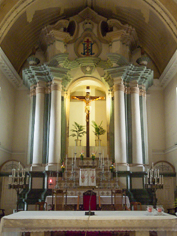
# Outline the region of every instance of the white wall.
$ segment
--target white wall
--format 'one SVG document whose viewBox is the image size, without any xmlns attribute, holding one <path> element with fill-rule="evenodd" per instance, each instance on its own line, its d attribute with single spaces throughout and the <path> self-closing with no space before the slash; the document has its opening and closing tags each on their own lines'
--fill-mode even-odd
<svg viewBox="0 0 177 236">
<path fill-rule="evenodd" d="M 166 155 L 166 160 L 170 162 L 177 170 L 177 146 L 174 144 L 177 143 L 177 73 L 164 90 L 164 95 L 165 115 L 165 121 L 166 141 L 166 151 L 165 149 Z"/>
<path fill-rule="evenodd" d="M 15 95 L 15 103 L 14 122 L 13 142 L 12 145 L 13 154 L 12 158 L 21 161 L 25 166 L 27 163 L 27 157 L 28 143 L 29 127 L 30 107 L 30 99 L 29 90 L 24 89 L 26 90 L 16 90 Z"/>
<path fill-rule="evenodd" d="M 9 82 L 3 73 L 0 70 L 0 89 L 1 87 L 0 94 L 0 165 L 4 163 L 6 161 L 12 158 L 12 151 L 13 131 L 14 114 L 15 102 L 15 90 L 11 84 Z"/>
<path fill-rule="evenodd" d="M 159 88 L 155 89 L 153 85 L 148 91 L 147 96 L 147 114 L 148 120 L 147 118 L 148 128 L 148 133 L 149 153 L 149 164 L 150 164 L 157 161 L 165 159 L 165 155 L 164 151 L 165 147 L 165 128 L 164 107 L 164 97 L 163 90 L 157 89 Z"/>
</svg>

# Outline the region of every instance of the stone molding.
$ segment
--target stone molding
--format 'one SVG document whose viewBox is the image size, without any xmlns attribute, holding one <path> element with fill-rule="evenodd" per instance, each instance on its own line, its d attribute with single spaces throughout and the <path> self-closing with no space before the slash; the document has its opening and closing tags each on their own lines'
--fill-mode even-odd
<svg viewBox="0 0 177 236">
<path fill-rule="evenodd" d="M 168 64 L 161 75 L 159 79 L 160 83 L 160 84 L 164 89 L 168 84 L 173 78 L 177 72 L 177 50 L 176 50 L 169 62 Z"/>
<path fill-rule="evenodd" d="M 3 73 L 9 81 L 13 86 L 13 87 L 17 89 L 21 87 L 23 83 L 23 82 L 18 74 L 7 57 L 3 51 L 1 47 L 0 48 L 0 71 L 1 69 Z"/>
</svg>

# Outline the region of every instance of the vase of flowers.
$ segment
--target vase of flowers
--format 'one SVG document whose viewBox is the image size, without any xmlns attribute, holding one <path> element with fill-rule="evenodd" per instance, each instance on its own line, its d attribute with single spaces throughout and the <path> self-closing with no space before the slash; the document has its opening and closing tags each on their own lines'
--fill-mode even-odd
<svg viewBox="0 0 177 236">
<path fill-rule="evenodd" d="M 95 152 L 92 152 L 91 157 L 94 162 L 96 154 Z"/>
<path fill-rule="evenodd" d="M 80 158 L 82 162 L 82 167 L 83 165 L 84 154 L 83 150 L 80 154 Z"/>
<path fill-rule="evenodd" d="M 94 152 L 92 152 L 91 156 L 93 165 L 94 165 L 94 161 L 96 156 L 96 153 Z"/>
<path fill-rule="evenodd" d="M 115 169 L 115 165 L 113 163 L 109 168 L 111 172 L 111 179 L 113 179 L 113 177 Z"/>
<path fill-rule="evenodd" d="M 62 175 L 62 179 L 63 181 L 63 176 L 65 169 L 64 161 L 61 166 Z"/>
</svg>

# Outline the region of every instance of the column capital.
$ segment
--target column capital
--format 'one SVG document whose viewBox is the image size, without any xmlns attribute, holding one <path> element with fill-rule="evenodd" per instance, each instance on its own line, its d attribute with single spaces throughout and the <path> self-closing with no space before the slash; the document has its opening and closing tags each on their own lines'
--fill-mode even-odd
<svg viewBox="0 0 177 236">
<path fill-rule="evenodd" d="M 143 97 L 146 97 L 146 89 L 144 88 L 139 88 L 139 95 Z"/>
<path fill-rule="evenodd" d="M 62 90 L 62 86 L 61 83 L 52 83 L 51 86 L 51 91 L 58 90 L 56 91 L 61 91 Z"/>
<path fill-rule="evenodd" d="M 37 86 L 33 85 L 30 87 L 30 97 L 32 97 L 36 95 L 36 87 Z"/>
<path fill-rule="evenodd" d="M 36 93 L 36 94 L 41 93 L 45 94 L 43 93 L 45 93 L 46 83 L 46 82 L 40 80 L 37 82 Z"/>
<path fill-rule="evenodd" d="M 124 93 L 124 85 L 122 84 L 115 84 L 114 87 L 114 92 L 119 91 L 123 91 Z"/>
<path fill-rule="evenodd" d="M 131 87 L 130 89 L 130 93 L 133 94 L 139 94 L 139 87 Z"/>
</svg>

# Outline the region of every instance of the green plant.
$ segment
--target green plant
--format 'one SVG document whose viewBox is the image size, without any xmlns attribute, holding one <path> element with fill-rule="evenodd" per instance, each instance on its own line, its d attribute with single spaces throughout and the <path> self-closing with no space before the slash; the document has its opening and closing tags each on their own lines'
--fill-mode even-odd
<svg viewBox="0 0 177 236">
<path fill-rule="evenodd" d="M 74 122 L 73 126 L 75 127 L 69 131 L 71 131 L 73 133 L 69 136 L 76 137 L 77 140 L 83 136 L 86 132 L 85 130 L 85 126 L 81 125 L 80 125 L 76 122 Z"/>
<path fill-rule="evenodd" d="M 98 139 L 99 140 L 100 139 L 100 135 L 103 135 L 106 131 L 102 126 L 102 120 L 101 123 L 99 125 L 94 121 L 92 121 L 92 126 L 94 129 L 94 131 L 93 131 L 95 135 Z"/>
</svg>

